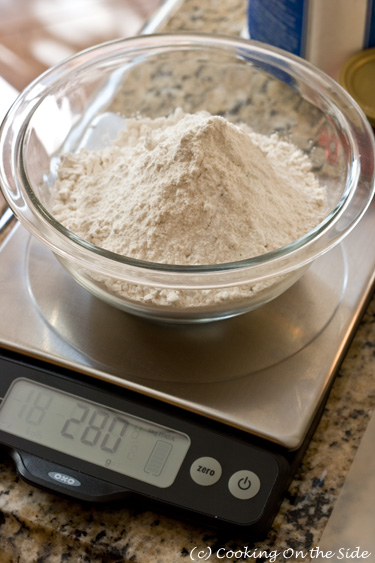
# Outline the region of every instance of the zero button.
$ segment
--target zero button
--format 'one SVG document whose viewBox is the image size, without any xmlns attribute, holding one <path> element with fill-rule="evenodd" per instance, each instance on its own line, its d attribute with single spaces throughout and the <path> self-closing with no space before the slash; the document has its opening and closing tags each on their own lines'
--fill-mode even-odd
<svg viewBox="0 0 375 563">
<path fill-rule="evenodd" d="M 208 456 L 199 458 L 192 463 L 190 470 L 190 475 L 194 482 L 202 486 L 209 486 L 215 484 L 220 478 L 222 473 L 222 469 L 220 463 L 214 458 Z"/>
</svg>

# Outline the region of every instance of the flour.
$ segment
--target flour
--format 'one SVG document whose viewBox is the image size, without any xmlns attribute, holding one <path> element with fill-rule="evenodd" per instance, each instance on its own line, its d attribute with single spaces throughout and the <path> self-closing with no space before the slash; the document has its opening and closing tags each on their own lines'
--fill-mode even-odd
<svg viewBox="0 0 375 563">
<path fill-rule="evenodd" d="M 116 141 L 109 146 L 97 151 L 82 150 L 76 154 L 67 154 L 62 157 L 57 179 L 53 213 L 57 220 L 80 237 L 102 248 L 128 257 L 165 264 L 194 265 L 217 264 L 246 259 L 277 249 L 301 237 L 318 224 L 326 214 L 326 192 L 312 173 L 310 160 L 293 145 L 281 140 L 275 135 L 269 137 L 252 132 L 244 125 L 234 125 L 222 117 L 202 112 L 187 115 L 179 108 L 171 116 L 152 119 L 140 117 L 126 120 L 126 126 Z M 115 291 L 142 301 L 153 300 L 163 303 L 175 302 L 180 306 L 188 306 L 186 292 L 152 289 L 118 282 Z M 216 299 L 227 299 L 231 290 L 211 290 Z M 241 295 L 255 289 L 244 286 L 239 289 Z"/>
</svg>

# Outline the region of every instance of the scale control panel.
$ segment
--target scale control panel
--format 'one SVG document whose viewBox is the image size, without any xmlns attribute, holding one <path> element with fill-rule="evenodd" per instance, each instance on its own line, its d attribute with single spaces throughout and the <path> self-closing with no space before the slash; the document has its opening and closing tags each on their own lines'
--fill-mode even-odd
<svg viewBox="0 0 375 563">
<path fill-rule="evenodd" d="M 34 485 L 84 501 L 101 502 L 117 501 L 128 507 L 133 501 L 149 510 L 153 510 L 193 522 L 197 525 L 238 534 L 264 534 L 275 517 L 291 470 L 287 458 L 269 448 L 260 447 L 245 433 L 239 433 L 207 419 L 147 398 L 124 389 L 45 364 L 37 364 L 27 359 L 3 354 L 0 359 L 1 391 L 3 398 L 0 408 L 0 443 L 9 450 L 21 476 Z"/>
</svg>

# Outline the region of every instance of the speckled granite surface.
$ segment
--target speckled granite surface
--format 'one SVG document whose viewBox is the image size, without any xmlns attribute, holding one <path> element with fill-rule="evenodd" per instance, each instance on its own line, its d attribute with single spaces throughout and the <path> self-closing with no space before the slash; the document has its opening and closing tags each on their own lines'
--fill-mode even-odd
<svg viewBox="0 0 375 563">
<path fill-rule="evenodd" d="M 18 478 L 11 462 L 4 455 L 0 462 L 0 561 L 13 563 L 98 562 L 172 563 L 192 560 L 200 552 L 206 561 L 236 561 L 242 558 L 231 553 L 236 550 L 243 551 L 247 545 L 248 553 L 261 550 L 281 552 L 286 549 L 309 550 L 319 545 L 319 540 L 355 455 L 375 404 L 375 300 L 372 299 L 336 379 L 322 419 L 267 538 L 257 545 L 245 541 L 224 543 L 213 534 L 155 514 L 138 512 L 126 508 L 106 506 L 97 508 L 75 503 L 31 487 Z M 226 33 L 239 35 L 245 22 L 246 3 L 241 0 L 186 0 L 165 28 L 170 31 L 180 29 Z M 279 556 L 276 561 L 298 560 L 288 556 Z M 264 559 L 247 556 L 247 560 L 267 561 Z M 309 556 L 299 560 L 310 561 Z"/>
</svg>

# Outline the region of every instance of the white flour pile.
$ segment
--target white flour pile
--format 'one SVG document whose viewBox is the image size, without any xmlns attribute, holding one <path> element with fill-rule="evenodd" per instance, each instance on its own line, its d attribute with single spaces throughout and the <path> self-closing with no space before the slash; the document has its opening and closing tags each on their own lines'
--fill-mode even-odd
<svg viewBox="0 0 375 563">
<path fill-rule="evenodd" d="M 63 155 L 59 169 L 53 212 L 57 220 L 82 238 L 102 248 L 130 257 L 160 263 L 193 265 L 222 263 L 249 258 L 281 247 L 299 238 L 319 223 L 326 213 L 326 193 L 312 173 L 310 160 L 296 147 L 273 136 L 269 137 L 250 132 L 245 126 L 237 126 L 220 117 L 206 113 L 186 114 L 177 109 L 172 115 L 153 120 L 141 117 L 127 120 L 125 129 L 114 143 L 98 151 L 83 150 L 78 153 Z M 115 291 L 137 300 L 164 303 L 175 302 L 177 306 L 189 306 L 189 293 L 145 288 L 118 282 Z M 214 301 L 228 299 L 228 291 L 247 294 L 255 288 L 244 287 L 227 290 L 215 290 L 205 293 L 204 300 L 212 294 Z M 202 299 L 202 292 L 193 291 L 191 305 L 195 305 L 198 293 Z"/>
</svg>

